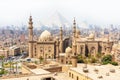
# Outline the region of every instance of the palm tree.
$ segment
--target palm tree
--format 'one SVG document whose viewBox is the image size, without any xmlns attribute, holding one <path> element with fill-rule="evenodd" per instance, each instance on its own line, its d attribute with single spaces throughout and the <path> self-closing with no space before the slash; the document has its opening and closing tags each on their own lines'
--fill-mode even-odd
<svg viewBox="0 0 120 80">
<path fill-rule="evenodd" d="M 10 59 L 9 65 L 10 63 L 10 73 L 12 69 L 13 61 L 12 63 Z"/>
<path fill-rule="evenodd" d="M 0 60 L 2 60 L 2 68 L 4 68 L 4 56 L 0 56 Z"/>
<path fill-rule="evenodd" d="M 18 70 L 18 62 L 16 62 L 16 74 Z"/>
<path fill-rule="evenodd" d="M 4 74 L 4 56 L 0 56 L 0 60 L 2 60 L 2 69 L 1 74 Z"/>
</svg>

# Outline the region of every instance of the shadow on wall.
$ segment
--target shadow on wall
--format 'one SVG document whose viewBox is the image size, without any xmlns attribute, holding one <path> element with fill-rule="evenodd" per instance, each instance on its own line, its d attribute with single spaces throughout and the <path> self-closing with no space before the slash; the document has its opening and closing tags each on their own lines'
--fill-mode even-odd
<svg viewBox="0 0 120 80">
<path fill-rule="evenodd" d="M 42 80 L 57 80 L 55 78 L 51 77 L 47 77 L 45 78 L 40 79 Z"/>
</svg>

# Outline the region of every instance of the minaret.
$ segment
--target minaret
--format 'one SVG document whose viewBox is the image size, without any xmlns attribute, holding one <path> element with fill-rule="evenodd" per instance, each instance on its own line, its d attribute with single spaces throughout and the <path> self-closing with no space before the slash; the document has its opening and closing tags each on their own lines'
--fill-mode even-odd
<svg viewBox="0 0 120 80">
<path fill-rule="evenodd" d="M 77 48 L 76 41 L 76 22 L 74 17 L 73 26 L 73 33 L 72 46 L 72 50 L 74 55 L 76 55 Z"/>
<path fill-rule="evenodd" d="M 28 30 L 29 28 L 29 35 L 28 33 L 29 37 L 29 58 L 32 58 L 33 56 L 33 27 L 32 16 L 30 16 L 28 24 L 29 24 Z"/>
<path fill-rule="evenodd" d="M 63 31 L 61 26 L 60 28 L 60 53 L 64 52 L 63 51 Z"/>
<path fill-rule="evenodd" d="M 110 34 L 109 32 L 108 37 L 108 44 L 110 40 L 109 41 Z"/>
<path fill-rule="evenodd" d="M 56 60 L 59 61 L 59 38 L 57 38 L 56 41 Z"/>
<path fill-rule="evenodd" d="M 74 57 L 73 55 L 71 60 L 72 62 L 72 67 L 77 67 L 77 56 L 74 55 Z"/>
<path fill-rule="evenodd" d="M 76 31 L 76 22 L 74 17 L 73 26 L 73 36 L 75 39 Z"/>
</svg>

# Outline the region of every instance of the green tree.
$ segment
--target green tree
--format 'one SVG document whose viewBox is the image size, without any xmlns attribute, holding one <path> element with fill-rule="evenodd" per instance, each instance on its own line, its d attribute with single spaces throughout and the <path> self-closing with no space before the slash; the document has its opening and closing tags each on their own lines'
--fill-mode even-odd
<svg viewBox="0 0 120 80">
<path fill-rule="evenodd" d="M 110 55 L 106 55 L 102 58 L 101 62 L 102 60 L 102 64 L 107 64 L 112 62 L 112 56 Z"/>
<path fill-rule="evenodd" d="M 93 57 L 91 59 L 91 63 L 96 63 L 97 61 L 97 59 Z"/>
<path fill-rule="evenodd" d="M 117 66 L 118 66 L 118 63 L 116 62 L 111 62 L 112 65 Z"/>
<path fill-rule="evenodd" d="M 9 65 L 10 69 L 10 73 L 13 67 L 11 66 L 13 66 L 13 62 L 11 61 L 9 62 L 10 66 Z"/>
<path fill-rule="evenodd" d="M 4 56 L 0 56 L 0 60 L 2 60 L 2 68 L 0 70 L 0 75 L 4 74 L 5 73 L 4 64 Z"/>
<path fill-rule="evenodd" d="M 4 69 L 0 69 L 0 75 L 4 74 Z"/>
<path fill-rule="evenodd" d="M 40 65 L 43 60 L 43 57 L 41 56 L 39 57 Z"/>
<path fill-rule="evenodd" d="M 4 68 L 4 56 L 0 56 L 0 60 L 2 60 L 2 68 Z"/>
<path fill-rule="evenodd" d="M 78 63 L 84 63 L 84 59 L 83 59 L 82 55 L 78 55 L 77 57 L 78 61 Z"/>
</svg>

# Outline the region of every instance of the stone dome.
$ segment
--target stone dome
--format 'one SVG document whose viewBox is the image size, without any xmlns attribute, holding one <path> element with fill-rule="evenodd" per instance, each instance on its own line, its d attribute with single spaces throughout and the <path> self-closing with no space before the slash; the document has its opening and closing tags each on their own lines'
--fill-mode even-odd
<svg viewBox="0 0 120 80">
<path fill-rule="evenodd" d="M 80 34 L 80 30 L 77 29 L 76 32 L 79 36 Z"/>
<path fill-rule="evenodd" d="M 118 48 L 118 44 L 114 44 L 113 47 L 113 48 L 117 49 Z"/>
<path fill-rule="evenodd" d="M 94 38 L 95 36 L 92 32 L 89 36 L 89 38 Z"/>
<path fill-rule="evenodd" d="M 42 32 L 39 38 L 39 41 L 47 41 L 51 40 L 51 33 L 48 31 L 46 30 Z"/>
<path fill-rule="evenodd" d="M 65 53 L 72 53 L 72 49 L 69 47 L 67 47 L 65 51 Z"/>
</svg>

